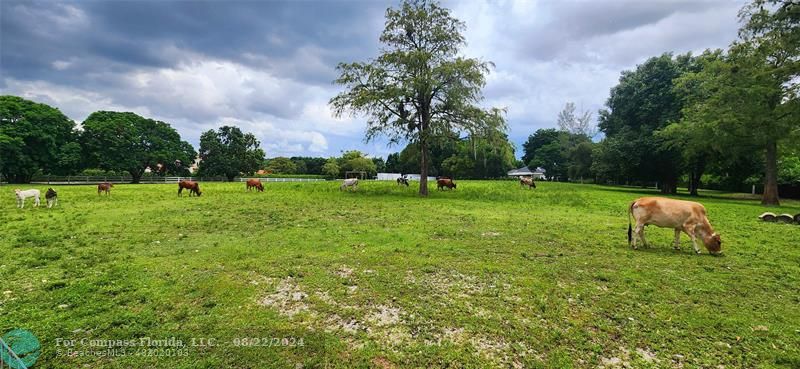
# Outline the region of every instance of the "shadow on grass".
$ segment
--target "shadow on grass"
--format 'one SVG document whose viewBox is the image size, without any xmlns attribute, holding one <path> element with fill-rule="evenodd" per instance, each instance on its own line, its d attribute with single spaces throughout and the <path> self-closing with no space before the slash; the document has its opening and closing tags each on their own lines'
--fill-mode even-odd
<svg viewBox="0 0 800 369">
<path fill-rule="evenodd" d="M 703 256 L 706 257 L 723 257 L 725 256 L 724 252 L 718 255 L 714 255 L 701 248 L 701 253 L 696 255 L 691 245 L 682 245 L 680 250 L 674 249 L 671 244 L 667 246 L 655 246 L 651 245 L 647 247 L 640 246 L 637 250 L 630 249 L 634 252 L 641 252 L 653 254 L 668 255 L 674 256 L 697 257 Z"/>
</svg>

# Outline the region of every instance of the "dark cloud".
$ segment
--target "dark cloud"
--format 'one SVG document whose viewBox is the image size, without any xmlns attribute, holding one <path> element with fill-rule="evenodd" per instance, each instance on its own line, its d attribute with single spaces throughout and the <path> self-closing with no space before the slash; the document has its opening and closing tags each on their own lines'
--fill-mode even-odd
<svg viewBox="0 0 800 369">
<path fill-rule="evenodd" d="M 397 1 L 69 1 L 65 2 L 1 0 L 0 5 L 0 91 L 52 104 L 79 121 L 95 110 L 127 110 L 170 122 L 193 144 L 201 131 L 223 124 L 236 124 L 257 133 L 269 155 L 336 154 L 343 149 L 358 148 L 376 155 L 388 153 L 385 142 L 363 143 L 364 121 L 362 117 L 333 119 L 326 102 L 339 90 L 331 84 L 338 62 L 363 61 L 376 55 L 385 9 Z M 465 55 L 492 61 L 497 65 L 485 88 L 486 105 L 507 107 L 511 138 L 520 145 L 534 129 L 555 126 L 555 117 L 566 101 L 574 101 L 592 111 L 599 109 L 623 69 L 630 69 L 648 57 L 670 51 L 679 52 L 725 46 L 736 37 L 736 12 L 742 4 L 735 2 L 609 0 L 603 1 L 503 1 L 464 0 L 443 3 L 467 24 Z"/>
</svg>

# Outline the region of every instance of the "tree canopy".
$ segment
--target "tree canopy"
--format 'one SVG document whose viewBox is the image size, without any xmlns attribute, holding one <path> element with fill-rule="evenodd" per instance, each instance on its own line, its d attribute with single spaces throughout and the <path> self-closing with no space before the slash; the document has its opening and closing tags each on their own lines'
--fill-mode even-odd
<svg viewBox="0 0 800 369">
<path fill-rule="evenodd" d="M 201 160 L 199 171 L 204 175 L 212 176 L 217 175 L 224 176 L 230 181 L 242 173 L 252 173 L 258 170 L 264 160 L 265 153 L 260 147 L 260 143 L 252 133 L 244 133 L 236 126 L 223 126 L 216 130 L 209 130 L 203 133 L 200 138 L 200 148 L 199 153 Z"/>
<path fill-rule="evenodd" d="M 129 112 L 98 111 L 90 115 L 83 123 L 83 132 L 80 139 L 83 147 L 85 159 L 88 167 L 110 170 L 127 171 L 132 177 L 134 183 L 138 183 L 147 168 L 155 169 L 158 164 L 170 166 L 177 160 L 183 163 L 189 163 L 195 158 L 195 151 L 189 143 L 182 141 L 178 132 L 166 123 L 142 117 L 136 114 Z"/>
<path fill-rule="evenodd" d="M 51 173 L 66 172 L 76 169 L 80 162 L 80 152 L 74 141 L 77 135 L 74 122 L 61 113 L 58 109 L 15 96 L 0 96 L 0 174 L 12 183 L 28 183 L 32 176 L 39 172 Z"/>
</svg>

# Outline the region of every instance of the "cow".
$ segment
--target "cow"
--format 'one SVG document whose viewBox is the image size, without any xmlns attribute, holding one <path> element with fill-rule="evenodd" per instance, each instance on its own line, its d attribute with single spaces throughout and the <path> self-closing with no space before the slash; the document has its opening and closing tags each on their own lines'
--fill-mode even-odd
<svg viewBox="0 0 800 369">
<path fill-rule="evenodd" d="M 344 180 L 340 187 L 340 191 L 346 189 L 353 188 L 354 191 L 357 190 L 358 182 L 358 178 L 350 178 Z"/>
<path fill-rule="evenodd" d="M 629 222 L 628 237 L 629 245 L 637 250 L 637 238 L 641 239 L 642 243 L 647 246 L 644 236 L 644 227 L 651 224 L 664 228 L 673 228 L 675 232 L 674 248 L 680 251 L 680 234 L 682 230 L 691 238 L 695 253 L 700 253 L 696 240 L 698 236 L 703 242 L 707 250 L 712 254 L 719 254 L 721 250 L 721 236 L 714 231 L 708 220 L 704 206 L 696 202 L 657 197 L 643 197 L 632 202 L 629 207 Z M 631 216 L 636 223 L 635 228 L 631 228 Z M 637 237 L 632 237 L 634 232 Z"/>
<path fill-rule="evenodd" d="M 403 177 L 399 177 L 398 179 L 397 177 L 397 183 L 398 185 L 402 185 L 409 186 L 409 182 L 407 178 Z"/>
<path fill-rule="evenodd" d="M 536 185 L 532 177 L 527 177 L 519 176 L 519 179 L 521 187 L 523 187 L 527 185 L 529 189 L 533 188 L 534 190 L 536 187 Z"/>
<path fill-rule="evenodd" d="M 182 196 L 182 190 L 185 189 L 189 190 L 189 196 L 191 197 L 193 194 L 197 196 L 201 196 L 201 192 L 199 188 L 199 184 L 196 182 L 188 180 L 181 180 L 178 184 L 178 196 Z"/>
<path fill-rule="evenodd" d="M 110 189 L 114 186 L 113 183 L 109 182 L 98 183 L 97 190 L 99 196 L 103 191 L 106 195 L 110 195 Z"/>
<path fill-rule="evenodd" d="M 259 192 L 263 192 L 264 188 L 263 189 L 263 185 L 259 179 L 248 179 L 246 183 L 247 192 L 254 188 Z"/>
<path fill-rule="evenodd" d="M 450 189 L 454 189 L 457 187 L 455 183 L 451 179 L 447 178 L 439 178 L 441 179 L 437 179 L 437 188 L 438 190 L 442 190 L 446 187 Z"/>
<path fill-rule="evenodd" d="M 57 196 L 57 192 L 51 188 L 48 188 L 48 189 L 45 195 L 46 200 L 48 209 L 49 208 L 53 207 L 51 206 L 56 206 L 58 202 Z"/>
<path fill-rule="evenodd" d="M 37 189 L 32 189 L 24 190 L 16 189 L 14 190 L 17 201 L 17 205 L 20 209 L 24 208 L 24 203 L 26 198 L 30 197 L 34 197 L 34 206 L 37 207 L 40 205 L 40 191 Z"/>
</svg>

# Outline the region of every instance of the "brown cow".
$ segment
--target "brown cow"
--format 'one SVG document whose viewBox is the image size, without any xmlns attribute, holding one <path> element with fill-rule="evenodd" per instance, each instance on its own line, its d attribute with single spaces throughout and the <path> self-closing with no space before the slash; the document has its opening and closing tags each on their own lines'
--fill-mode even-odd
<svg viewBox="0 0 800 369">
<path fill-rule="evenodd" d="M 446 187 L 450 189 L 454 189 L 457 187 L 455 183 L 450 179 L 446 178 L 439 178 L 441 179 L 437 179 L 437 188 L 438 190 L 442 190 Z"/>
<path fill-rule="evenodd" d="M 629 205 L 629 226 L 628 235 L 629 245 L 633 240 L 632 247 L 637 249 L 636 238 L 632 237 L 632 233 L 636 233 L 637 238 L 641 239 L 642 243 L 647 246 L 644 236 L 644 227 L 650 224 L 665 228 L 673 228 L 675 232 L 674 246 L 676 250 L 680 250 L 680 231 L 685 232 L 691 239 L 695 252 L 699 254 L 700 250 L 697 245 L 696 238 L 700 237 L 708 251 L 712 254 L 717 254 L 721 252 L 721 236 L 715 232 L 709 222 L 703 205 L 695 202 L 658 197 L 645 197 L 636 200 Z M 630 219 L 631 215 L 636 222 L 635 229 L 631 228 Z"/>
<path fill-rule="evenodd" d="M 189 195 L 191 198 L 192 194 L 200 197 L 201 193 L 199 188 L 199 184 L 197 182 L 186 180 L 181 180 L 178 184 L 179 188 L 178 191 L 178 195 L 182 197 L 182 190 L 185 189 L 189 190 Z"/>
<path fill-rule="evenodd" d="M 263 185 L 259 179 L 249 179 L 246 181 L 246 185 L 247 191 L 249 191 L 253 188 L 254 188 L 259 192 L 263 192 L 264 188 L 263 189 Z"/>
<path fill-rule="evenodd" d="M 536 188 L 536 185 L 532 177 L 527 177 L 519 176 L 520 183 L 521 187 L 523 187 L 527 185 L 529 188 Z"/>
<path fill-rule="evenodd" d="M 98 183 L 97 190 L 99 196 L 104 191 L 106 195 L 110 195 L 110 190 L 113 186 L 113 183 L 109 182 Z"/>
</svg>

